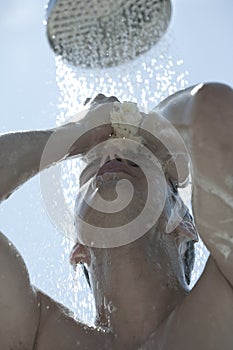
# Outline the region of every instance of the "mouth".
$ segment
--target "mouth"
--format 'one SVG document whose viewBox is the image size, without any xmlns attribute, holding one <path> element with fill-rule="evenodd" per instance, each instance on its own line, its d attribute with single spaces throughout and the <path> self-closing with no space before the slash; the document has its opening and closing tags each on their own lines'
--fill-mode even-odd
<svg viewBox="0 0 233 350">
<path fill-rule="evenodd" d="M 135 177 L 136 173 L 135 168 L 139 168 L 136 164 L 132 162 L 127 160 L 123 160 L 119 158 L 117 159 L 113 159 L 109 161 L 106 162 L 98 171 L 96 177 L 105 177 L 108 179 L 112 178 L 112 180 L 116 178 L 115 174 L 118 173 L 122 173 L 132 176 L 130 177 Z"/>
</svg>

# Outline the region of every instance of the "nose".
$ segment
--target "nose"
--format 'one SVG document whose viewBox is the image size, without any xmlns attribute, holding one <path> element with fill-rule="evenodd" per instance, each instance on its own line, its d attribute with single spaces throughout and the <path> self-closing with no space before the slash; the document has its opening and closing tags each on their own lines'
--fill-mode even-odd
<svg viewBox="0 0 233 350">
<path fill-rule="evenodd" d="M 105 160 L 107 161 L 103 164 L 106 166 L 110 169 L 112 169 L 120 167 L 125 167 L 129 165 L 127 159 L 121 158 L 120 157 L 116 155 L 117 156 L 113 159 L 111 159 Z"/>
<path fill-rule="evenodd" d="M 121 154 L 114 154 L 114 157 L 111 157 L 108 155 L 104 162 L 101 163 L 101 166 L 107 164 L 111 162 L 112 167 L 120 165 L 121 166 L 129 166 L 138 167 L 138 165 L 132 161 L 128 159 L 124 158 L 125 157 Z"/>
<path fill-rule="evenodd" d="M 116 164 L 118 162 L 128 164 L 128 160 L 117 154 L 115 154 L 113 159 L 110 159 L 110 156 L 107 157 L 105 163 L 105 164 L 111 162 Z"/>
<path fill-rule="evenodd" d="M 116 147 L 110 147 L 107 151 L 106 149 L 103 155 L 100 163 L 100 167 L 109 162 L 112 160 L 117 160 L 118 162 L 122 162 L 126 161 L 121 151 Z"/>
</svg>

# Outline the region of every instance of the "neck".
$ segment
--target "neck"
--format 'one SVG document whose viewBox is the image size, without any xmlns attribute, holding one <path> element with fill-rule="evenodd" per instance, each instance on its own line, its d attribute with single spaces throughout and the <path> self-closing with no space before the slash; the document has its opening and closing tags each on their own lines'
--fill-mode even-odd
<svg viewBox="0 0 233 350">
<path fill-rule="evenodd" d="M 137 246 L 134 249 L 127 246 L 116 249 L 108 250 L 102 253 L 101 259 L 104 262 L 97 265 L 102 267 L 95 274 L 96 278 L 93 282 L 97 313 L 96 324 L 100 326 L 106 326 L 110 328 L 116 337 L 116 339 L 129 348 L 132 346 L 139 345 L 145 341 L 151 333 L 155 331 L 174 309 L 179 302 L 184 298 L 185 292 L 178 282 L 172 274 L 172 270 L 169 266 L 168 262 L 164 260 L 164 254 L 161 249 L 155 248 L 156 253 L 153 248 L 154 259 L 153 263 L 150 252 L 142 252 L 142 248 Z"/>
</svg>

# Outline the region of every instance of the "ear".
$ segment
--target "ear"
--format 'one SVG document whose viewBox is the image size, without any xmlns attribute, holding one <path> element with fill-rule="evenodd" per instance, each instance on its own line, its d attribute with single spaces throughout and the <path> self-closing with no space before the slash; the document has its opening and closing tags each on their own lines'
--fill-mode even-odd
<svg viewBox="0 0 233 350">
<path fill-rule="evenodd" d="M 70 255 L 70 264 L 74 266 L 80 263 L 86 263 L 88 266 L 90 263 L 90 253 L 88 247 L 85 246 L 81 244 L 77 243 L 73 248 Z"/>
</svg>

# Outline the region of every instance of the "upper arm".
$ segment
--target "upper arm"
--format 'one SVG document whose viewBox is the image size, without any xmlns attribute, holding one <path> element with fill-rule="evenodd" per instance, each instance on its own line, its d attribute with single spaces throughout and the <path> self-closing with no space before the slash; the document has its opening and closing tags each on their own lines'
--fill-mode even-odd
<svg viewBox="0 0 233 350">
<path fill-rule="evenodd" d="M 28 272 L 22 258 L 19 253 L 10 241 L 0 232 L 0 349 L 33 349 L 37 329 L 39 320 L 39 304 L 36 292 L 30 284 Z"/>
<path fill-rule="evenodd" d="M 183 137 L 190 152 L 193 170 L 193 206 L 196 225 L 201 236 L 220 269 L 229 282 L 233 285 L 233 168 L 233 90 L 228 86 L 222 84 L 212 83 L 204 84 L 184 90 L 165 101 L 161 106 L 161 112 L 167 119 L 171 121 Z"/>
<path fill-rule="evenodd" d="M 229 282 L 233 287 L 233 91 L 230 87 L 220 84 L 206 84 L 198 93 L 195 100 L 193 128 L 194 132 L 192 143 L 192 147 L 194 174 L 193 205 L 198 229 L 217 264 L 220 269 Z"/>
</svg>

